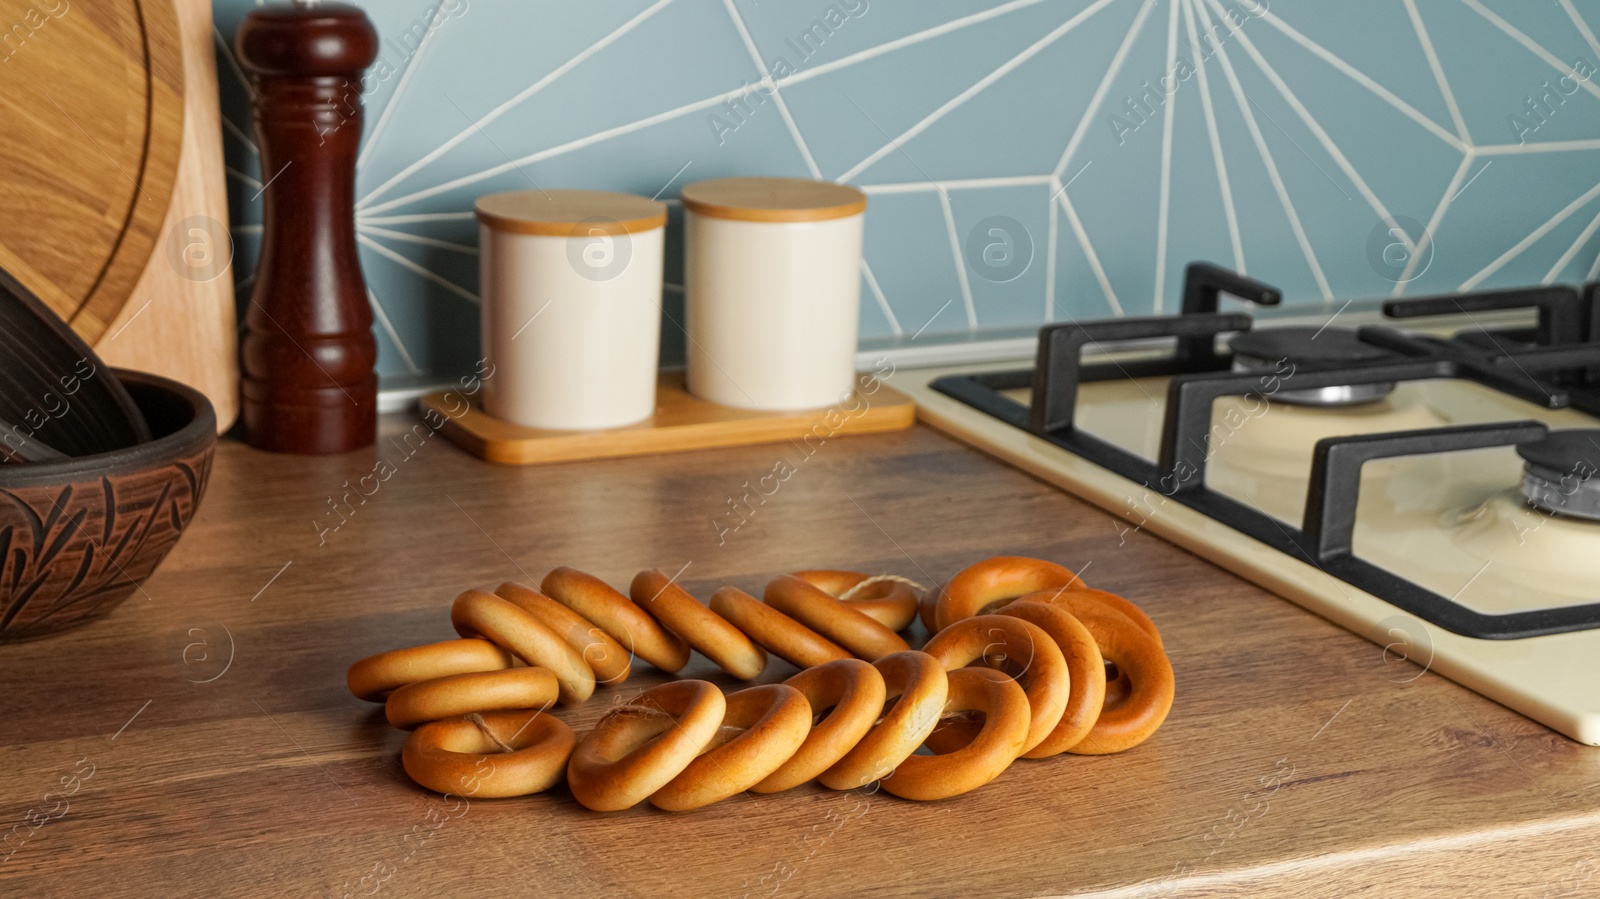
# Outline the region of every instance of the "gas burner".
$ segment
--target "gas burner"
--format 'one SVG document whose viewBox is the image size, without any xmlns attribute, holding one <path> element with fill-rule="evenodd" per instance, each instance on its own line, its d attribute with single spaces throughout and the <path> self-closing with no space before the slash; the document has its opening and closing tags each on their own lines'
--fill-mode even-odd
<svg viewBox="0 0 1600 899">
<path fill-rule="evenodd" d="M 1403 357 L 1360 340 L 1353 329 L 1337 328 L 1282 327 L 1241 332 L 1230 340 L 1234 370 L 1243 372 L 1276 371 L 1286 362 L 1294 366 L 1294 370 L 1342 368 L 1398 361 Z M 1271 398 L 1292 405 L 1326 407 L 1341 407 L 1370 403 L 1383 399 L 1395 389 L 1395 382 L 1380 382 L 1283 391 L 1274 394 Z"/>
<path fill-rule="evenodd" d="M 1424 666 L 1584 742 L 1600 747 L 1600 708 L 1592 685 L 1600 672 L 1600 417 L 1600 283 L 1577 292 L 1559 285 L 1389 302 L 1383 311 L 1395 320 L 1460 315 L 1474 330 L 1363 325 L 1357 331 L 1274 327 L 1218 308 L 1221 293 L 1264 307 L 1279 303 L 1276 287 L 1201 262 L 1186 268 L 1180 315 L 1057 323 L 1042 328 L 1032 368 L 975 372 L 967 367 L 936 372 L 909 388 L 925 420 L 1119 515 L 1118 534 L 1148 529 L 1388 648 L 1425 652 Z M 1539 320 L 1533 329 L 1484 331 L 1477 314 L 1534 308 Z M 1171 354 L 1153 350 L 1170 340 Z"/>
<path fill-rule="evenodd" d="M 1600 521 L 1600 483 L 1594 479 L 1600 471 L 1600 429 L 1569 429 L 1550 432 L 1543 440 L 1519 446 L 1517 451 L 1525 462 L 1522 493 L 1529 504 L 1542 511 L 1571 518 Z"/>
</svg>

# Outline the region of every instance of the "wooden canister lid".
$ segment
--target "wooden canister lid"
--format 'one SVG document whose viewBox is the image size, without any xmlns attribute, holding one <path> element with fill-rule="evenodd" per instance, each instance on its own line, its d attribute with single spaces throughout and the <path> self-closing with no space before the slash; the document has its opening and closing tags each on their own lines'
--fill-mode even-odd
<svg viewBox="0 0 1600 899">
<path fill-rule="evenodd" d="M 708 217 L 759 222 L 806 222 L 844 218 L 862 213 L 868 204 L 865 194 L 851 186 L 829 182 L 775 177 L 736 177 L 701 181 L 686 185 L 680 194 L 684 208 Z"/>
<path fill-rule="evenodd" d="M 597 229 L 609 234 L 637 233 L 665 226 L 667 215 L 665 204 L 636 195 L 601 191 L 552 189 L 508 192 L 483 196 L 476 201 L 475 209 L 478 220 L 491 228 L 530 235 L 566 237 L 591 234 Z"/>
</svg>

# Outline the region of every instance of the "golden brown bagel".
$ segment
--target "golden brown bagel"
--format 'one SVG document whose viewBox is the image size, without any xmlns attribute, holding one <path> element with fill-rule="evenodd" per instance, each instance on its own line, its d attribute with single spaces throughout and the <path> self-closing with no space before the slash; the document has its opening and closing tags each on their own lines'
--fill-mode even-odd
<svg viewBox="0 0 1600 899">
<path fill-rule="evenodd" d="M 859 587 L 864 582 L 871 580 L 873 576 L 858 572 L 831 570 L 808 570 L 794 572 L 792 576 L 806 581 L 894 631 L 903 631 L 917 618 L 919 593 L 901 580 L 885 580 Z"/>
<path fill-rule="evenodd" d="M 668 631 L 647 612 L 598 578 L 572 568 L 559 567 L 549 572 L 540 583 L 544 593 L 600 627 L 620 643 L 629 646 L 638 657 L 669 673 L 681 670 L 689 661 L 689 646 L 682 638 Z"/>
<path fill-rule="evenodd" d="M 1077 581 L 1077 576 L 1063 566 L 1047 561 L 1024 557 L 997 556 L 981 561 L 961 571 L 940 589 L 935 610 L 935 622 L 940 630 L 957 620 L 989 612 L 1012 599 L 1034 592 L 1061 589 Z"/>
<path fill-rule="evenodd" d="M 1074 585 L 1066 589 L 1051 593 L 1048 600 L 1051 604 L 1062 607 L 1076 616 L 1089 610 L 1109 611 L 1122 615 L 1154 639 L 1157 645 L 1162 645 L 1162 638 L 1153 620 L 1136 605 L 1123 597 L 1106 591 Z M 1037 596 L 1026 597 L 1037 600 L 1045 598 Z"/>
<path fill-rule="evenodd" d="M 1071 679 L 1066 660 L 1054 641 L 1046 631 L 1020 617 L 997 615 L 982 615 L 956 621 L 935 636 L 923 649 L 949 672 L 980 660 L 993 667 L 997 657 L 1002 657 L 1011 665 L 1021 670 L 1015 677 L 1023 687 L 1031 710 L 1029 728 L 1022 752 L 1031 750 L 1049 737 L 1060 722 L 1070 697 Z"/>
<path fill-rule="evenodd" d="M 767 604 L 826 637 L 858 657 L 871 661 L 893 653 L 906 651 L 909 647 L 905 640 L 889 628 L 805 580 L 789 575 L 780 575 L 767 584 L 763 595 Z"/>
<path fill-rule="evenodd" d="M 438 792 L 473 798 L 502 798 L 539 792 L 559 783 L 576 741 L 571 728 L 547 713 L 536 711 L 499 711 L 477 716 L 494 739 L 467 718 L 453 718 L 427 723 L 410 734 L 402 750 L 402 764 L 408 775 L 418 784 Z M 508 753 L 498 748 L 496 741 L 515 750 Z"/>
<path fill-rule="evenodd" d="M 786 790 L 814 779 L 842 758 L 871 730 L 882 712 L 886 698 L 886 688 L 882 677 L 873 665 L 859 659 L 845 658 L 805 670 L 784 682 L 804 694 L 814 714 L 827 713 L 810 731 L 804 742 L 791 758 L 766 778 L 750 788 L 753 792 L 768 793 Z"/>
<path fill-rule="evenodd" d="M 710 608 L 768 651 L 801 668 L 812 667 L 839 659 L 852 658 L 849 652 L 786 615 L 761 602 L 743 591 L 726 585 L 710 597 Z"/>
<path fill-rule="evenodd" d="M 1023 754 L 1025 758 L 1037 759 L 1059 754 L 1080 742 L 1091 730 L 1100 714 L 1106 698 L 1106 673 L 1103 658 L 1092 634 L 1074 617 L 1062 608 L 1025 598 L 1006 605 L 999 614 L 1019 618 L 1037 626 L 1050 636 L 1065 658 L 1070 678 L 1070 692 L 1066 707 L 1058 724 L 1045 739 Z"/>
<path fill-rule="evenodd" d="M 446 676 L 406 685 L 389 694 L 385 709 L 387 719 L 392 726 L 408 730 L 430 721 L 466 715 L 470 713 L 507 710 L 545 710 L 557 700 L 559 687 L 555 675 L 547 669 L 525 667 Z"/>
<path fill-rule="evenodd" d="M 451 608 L 451 622 L 463 637 L 482 636 L 507 649 L 531 666 L 548 668 L 560 683 L 560 702 L 571 705 L 580 702 L 592 695 L 595 686 L 593 672 L 584 661 L 580 652 L 532 615 L 516 605 L 494 594 L 470 588 L 457 597 Z"/>
<path fill-rule="evenodd" d="M 725 619 L 697 600 L 660 571 L 654 569 L 639 572 L 630 585 L 630 597 L 671 632 L 677 635 L 728 673 L 743 680 L 753 680 L 765 669 L 767 657 L 763 649 Z"/>
<path fill-rule="evenodd" d="M 510 654 L 497 645 L 482 639 L 459 639 L 387 651 L 362 659 L 351 665 L 347 673 L 347 685 L 352 694 L 366 701 L 383 702 L 390 691 L 410 683 L 450 675 L 504 669 L 513 663 Z"/>
<path fill-rule="evenodd" d="M 692 761 L 677 776 L 650 797 L 651 804 L 666 811 L 684 811 L 708 805 L 747 790 L 774 772 L 800 748 L 810 730 L 812 711 L 801 691 L 780 683 L 746 688 L 727 695 L 724 719 L 712 746 Z"/>
<path fill-rule="evenodd" d="M 705 680 L 683 680 L 660 685 L 607 712 L 577 746 L 568 765 L 568 783 L 575 800 L 595 811 L 614 811 L 629 808 L 651 796 L 682 772 L 713 740 L 724 717 L 727 703 L 721 691 Z"/>
<path fill-rule="evenodd" d="M 1102 606 L 1082 605 L 1074 615 L 1093 636 L 1103 657 L 1128 678 L 1132 688 L 1124 700 L 1112 695 L 1108 685 L 1108 698 L 1090 732 L 1078 743 L 1066 751 L 1076 754 L 1105 754 L 1123 751 L 1141 743 L 1155 733 L 1170 711 L 1175 692 L 1175 680 L 1171 665 L 1160 644 L 1132 619 L 1119 611 Z"/>
<path fill-rule="evenodd" d="M 984 668 L 961 668 L 948 673 L 948 697 L 944 706 L 944 713 L 968 711 L 981 713 L 984 717 L 983 727 L 968 745 L 949 753 L 937 755 L 912 755 L 903 760 L 881 783 L 885 790 L 902 798 L 925 801 L 947 798 L 976 789 L 997 777 L 1015 760 L 1028 739 L 1031 713 L 1028 698 L 1018 683 L 1002 672 Z"/>
<path fill-rule="evenodd" d="M 853 789 L 886 777 L 921 745 L 939 721 L 948 693 L 948 678 L 937 660 L 923 652 L 908 651 L 887 655 L 873 663 L 885 682 L 886 697 L 895 701 L 876 726 L 838 762 L 817 778 L 823 785 L 835 790 Z"/>
<path fill-rule="evenodd" d="M 597 684 L 616 685 L 626 681 L 631 669 L 631 652 L 605 632 L 565 606 L 530 588 L 514 582 L 506 582 L 497 587 L 495 593 L 531 614 L 580 652 L 584 662 L 592 669 Z"/>
</svg>

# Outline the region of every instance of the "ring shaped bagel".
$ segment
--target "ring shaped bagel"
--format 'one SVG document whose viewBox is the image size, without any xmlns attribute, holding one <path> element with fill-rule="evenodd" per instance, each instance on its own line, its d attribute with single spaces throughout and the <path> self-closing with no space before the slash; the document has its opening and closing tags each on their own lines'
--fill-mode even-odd
<svg viewBox="0 0 1600 899">
<path fill-rule="evenodd" d="M 1050 596 L 1048 600 L 1051 604 L 1059 606 L 1078 617 L 1098 611 L 1108 611 L 1117 613 L 1127 618 L 1136 626 L 1154 639 L 1158 646 L 1163 644 L 1160 633 L 1153 621 L 1137 606 L 1122 596 L 1105 591 L 1088 588 L 1080 585 L 1063 590 Z M 1032 600 L 1042 597 L 1027 597 Z"/>
<path fill-rule="evenodd" d="M 569 727 L 554 717 L 540 711 L 503 711 L 483 713 L 479 718 L 494 739 L 485 734 L 478 725 L 465 718 L 453 718 L 431 722 L 411 733 L 400 754 L 405 771 L 416 783 L 438 792 L 473 798 L 503 798 L 539 792 L 559 783 L 577 739 Z M 514 748 L 510 753 L 497 748 L 495 740 Z"/>
<path fill-rule="evenodd" d="M 742 680 L 751 680 L 759 676 L 766 666 L 766 652 L 742 632 L 676 584 L 659 570 L 645 570 L 636 575 L 630 586 L 630 597 L 662 624 L 731 675 Z"/>
<path fill-rule="evenodd" d="M 352 664 L 347 673 L 347 684 L 352 694 L 361 699 L 381 703 L 391 691 L 410 683 L 451 675 L 504 669 L 512 664 L 511 656 L 501 647 L 483 639 L 458 639 L 388 651 L 365 658 Z"/>
<path fill-rule="evenodd" d="M 872 729 L 883 709 L 886 699 L 885 682 L 874 666 L 857 658 L 838 660 L 800 672 L 784 682 L 805 695 L 814 716 L 827 712 L 811 729 L 803 744 L 783 765 L 750 789 L 758 793 L 772 793 L 792 788 L 815 778 L 837 762 Z"/>
<path fill-rule="evenodd" d="M 557 700 L 559 687 L 555 675 L 545 668 L 524 667 L 495 671 L 452 675 L 406 685 L 389 694 L 385 709 L 388 722 L 394 727 L 409 730 L 427 722 L 479 712 L 506 710 L 545 710 Z"/>
<path fill-rule="evenodd" d="M 604 630 L 620 643 L 630 646 L 635 654 L 649 663 L 669 673 L 681 670 L 689 661 L 689 646 L 682 638 L 668 631 L 646 611 L 596 577 L 569 567 L 559 567 L 549 572 L 540 583 L 542 592 Z"/>
<path fill-rule="evenodd" d="M 1066 567 L 1047 561 L 1024 557 L 997 556 L 977 563 L 961 571 L 940 589 L 935 612 L 935 622 L 940 630 L 957 620 L 989 612 L 1008 601 L 1029 593 L 1063 588 L 1077 581 L 1077 576 Z"/>
<path fill-rule="evenodd" d="M 872 618 L 893 631 L 903 631 L 916 619 L 918 611 L 918 594 L 910 585 L 899 581 L 886 580 L 866 586 L 843 601 L 852 608 Z M 834 570 L 809 570 L 793 572 L 792 576 L 805 581 L 837 598 L 847 594 L 872 577 L 864 573 Z"/>
<path fill-rule="evenodd" d="M 905 640 L 886 626 L 806 581 L 790 575 L 781 575 L 766 584 L 764 596 L 767 605 L 793 618 L 859 657 L 871 661 L 893 653 L 907 651 L 909 647 Z"/>
<path fill-rule="evenodd" d="M 817 778 L 823 785 L 833 790 L 850 790 L 888 776 L 919 747 L 939 722 L 948 695 L 948 678 L 937 660 L 923 652 L 908 651 L 888 655 L 873 663 L 885 682 L 886 697 L 894 701 L 874 728 L 838 762 Z"/>
<path fill-rule="evenodd" d="M 783 684 L 768 684 L 744 689 L 727 695 L 725 717 L 711 748 L 689 763 L 677 776 L 650 797 L 651 804 L 666 811 L 683 811 L 703 807 L 747 790 L 777 770 L 804 743 L 811 726 L 811 707 L 801 691 Z"/>
<path fill-rule="evenodd" d="M 993 657 L 1002 656 L 1020 671 L 1015 678 L 1023 687 L 1031 710 L 1029 728 L 1022 752 L 1030 751 L 1050 736 L 1059 723 L 1068 704 L 1071 687 L 1070 672 L 1064 655 L 1046 631 L 1018 616 L 982 615 L 956 621 L 933 638 L 923 649 L 949 672 L 980 660 L 994 668 Z"/>
<path fill-rule="evenodd" d="M 677 776 L 714 740 L 725 714 L 726 701 L 721 690 L 704 680 L 683 680 L 660 685 L 607 712 L 575 748 L 567 770 L 568 785 L 576 801 L 595 811 L 615 811 L 629 808 L 651 796 Z"/>
<path fill-rule="evenodd" d="M 1084 605 L 1074 615 L 1093 636 L 1104 659 L 1114 665 L 1129 680 L 1130 688 L 1125 698 L 1114 694 L 1109 684 L 1107 699 L 1092 729 L 1083 740 L 1066 751 L 1076 754 L 1108 754 L 1132 748 L 1150 737 L 1160 726 L 1169 712 L 1174 698 L 1175 681 L 1170 662 L 1160 644 L 1124 613 L 1101 606 Z"/>
<path fill-rule="evenodd" d="M 463 592 L 451 606 L 451 622 L 461 636 L 483 636 L 504 647 L 530 665 L 550 669 L 559 682 L 560 701 L 567 705 L 583 702 L 592 695 L 595 685 L 593 673 L 577 650 L 528 612 L 499 596 L 479 590 L 472 589 Z"/>
<path fill-rule="evenodd" d="M 711 609 L 768 651 L 801 668 L 815 667 L 838 659 L 853 658 L 849 652 L 786 615 L 768 606 L 741 590 L 728 586 L 719 589 L 710 598 L 709 605 Z"/>
<path fill-rule="evenodd" d="M 1064 712 L 1059 722 L 1046 738 L 1023 753 L 1023 757 L 1035 759 L 1057 755 L 1080 742 L 1092 729 L 1105 703 L 1107 683 L 1104 661 L 1093 635 L 1077 619 L 1060 607 L 1024 598 L 1005 606 L 999 614 L 1030 622 L 1048 634 L 1065 659 L 1070 678 L 1070 693 Z"/>
<path fill-rule="evenodd" d="M 522 584 L 507 581 L 495 589 L 496 594 L 529 613 L 579 651 L 584 661 L 592 669 L 597 684 L 617 685 L 627 680 L 631 667 L 631 652 L 604 631 L 561 604 Z"/>
<path fill-rule="evenodd" d="M 1028 738 L 1030 727 L 1030 705 L 1027 697 L 1018 683 L 1002 672 L 984 668 L 961 668 L 948 673 L 949 690 L 944 709 L 945 713 L 968 711 L 983 713 L 984 722 L 978 734 L 964 747 L 942 755 L 910 755 L 881 783 L 885 790 L 902 798 L 925 801 L 947 798 L 973 790 L 995 779 L 1017 758 Z"/>
</svg>

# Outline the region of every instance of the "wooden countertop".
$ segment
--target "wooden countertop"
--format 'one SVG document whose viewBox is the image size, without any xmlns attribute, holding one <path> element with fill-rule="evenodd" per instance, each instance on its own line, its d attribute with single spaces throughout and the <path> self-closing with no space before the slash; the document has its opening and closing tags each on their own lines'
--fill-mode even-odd
<svg viewBox="0 0 1600 899">
<path fill-rule="evenodd" d="M 0 855 L 0 894 L 54 896 L 663 896 L 986 895 L 1580 896 L 1600 893 L 1600 755 L 1404 661 L 1192 556 L 921 426 L 907 433 L 829 440 L 807 460 L 790 444 L 519 469 L 484 465 L 435 435 L 407 456 L 393 444 L 334 458 L 277 457 L 225 442 L 198 518 L 155 577 L 106 620 L 55 638 L 0 649 L 0 825 L 14 835 Z M 1179 679 L 1176 707 L 1155 739 L 1123 755 L 1020 761 L 989 787 L 931 805 L 803 787 L 782 795 L 736 798 L 695 813 L 588 813 L 562 791 L 459 807 L 410 784 L 397 763 L 402 736 L 344 688 L 346 666 L 374 651 L 452 637 L 446 609 L 461 588 L 537 578 L 564 563 L 624 585 L 639 568 L 685 569 L 681 581 L 701 598 L 725 582 L 756 592 L 772 574 L 804 567 L 839 567 L 937 580 L 993 553 L 1029 554 L 1087 567 L 1086 581 L 1133 597 L 1160 623 Z M 734 524 L 726 503 L 783 459 L 797 469 L 740 527 L 719 537 L 711 519 Z M 342 524 L 329 505 L 348 484 L 371 493 Z M 607 706 L 600 697 L 564 716 L 581 730 Z M 624 695 L 661 679 L 638 668 Z M 55 800 L 74 774 L 80 779 L 65 808 Z M 383 426 L 391 436 L 411 423 L 395 417 Z"/>
</svg>

